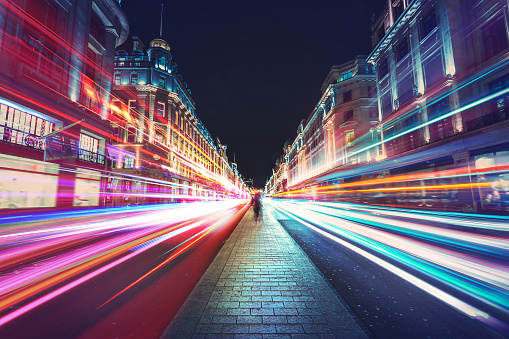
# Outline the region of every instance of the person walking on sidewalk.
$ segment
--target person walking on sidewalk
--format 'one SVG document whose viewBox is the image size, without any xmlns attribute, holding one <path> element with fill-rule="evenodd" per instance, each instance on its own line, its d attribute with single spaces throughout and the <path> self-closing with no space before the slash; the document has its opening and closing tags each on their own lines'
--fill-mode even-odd
<svg viewBox="0 0 509 339">
<path fill-rule="evenodd" d="M 252 200 L 254 215 L 256 223 L 258 223 L 258 218 L 260 213 L 261 207 L 261 197 L 260 192 L 257 192 L 254 196 Z"/>
</svg>

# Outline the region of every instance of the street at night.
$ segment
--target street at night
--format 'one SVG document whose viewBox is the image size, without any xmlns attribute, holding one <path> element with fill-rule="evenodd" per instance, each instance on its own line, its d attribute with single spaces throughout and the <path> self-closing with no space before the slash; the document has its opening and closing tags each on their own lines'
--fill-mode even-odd
<svg viewBox="0 0 509 339">
<path fill-rule="evenodd" d="M 0 0 L 0 338 L 172 338 L 209 339 L 272 338 L 509 338 L 509 84 L 509 3 L 496 0 L 363 0 L 355 1 L 261 0 L 253 2 L 192 0 L 177 2 L 161 0 Z"/>
</svg>

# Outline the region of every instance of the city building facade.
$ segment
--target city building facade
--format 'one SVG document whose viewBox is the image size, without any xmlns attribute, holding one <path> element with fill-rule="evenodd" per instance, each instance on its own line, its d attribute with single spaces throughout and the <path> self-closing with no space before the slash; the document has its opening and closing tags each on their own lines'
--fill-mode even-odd
<svg viewBox="0 0 509 339">
<path fill-rule="evenodd" d="M 328 153 L 335 155 L 332 169 L 322 174 L 315 172 L 302 178 L 301 148 L 308 139 L 304 129 L 313 123 L 313 116 L 299 128 L 299 135 L 287 158 L 289 170 L 289 192 L 278 196 L 294 197 L 298 195 L 307 198 L 458 212 L 509 213 L 509 140 L 507 134 L 509 126 L 509 38 L 508 34 L 509 20 L 508 3 L 494 0 L 477 1 L 469 0 L 387 0 L 380 16 L 372 18 L 372 51 L 366 60 L 376 69 L 375 86 L 377 112 L 370 114 L 370 122 L 359 135 L 355 130 L 353 142 L 349 139 L 348 124 L 345 120 L 346 137 L 337 138 L 344 144 L 327 144 L 327 137 L 319 137 Z M 328 186 L 320 189 L 321 196 L 315 194 L 317 186 Z M 339 125 L 332 123 L 333 129 L 337 135 Z M 332 146 L 337 147 L 336 151 L 330 152 Z"/>
<path fill-rule="evenodd" d="M 472 175 L 467 179 L 444 179 L 434 182 L 430 180 L 419 185 L 448 184 L 462 184 L 469 180 L 479 185 L 469 191 L 446 190 L 438 196 L 423 191 L 419 196 L 425 206 L 440 205 L 444 197 L 455 201 L 461 211 L 489 211 L 504 209 L 505 203 L 496 198 L 493 187 L 499 180 L 506 181 L 508 174 L 498 171 L 498 178 L 472 174 L 488 168 L 497 167 L 501 169 L 508 164 L 508 150 L 506 132 L 509 125 L 507 86 L 509 77 L 508 56 L 508 14 L 507 3 L 492 0 L 482 1 L 437 0 L 433 1 L 399 1 L 389 0 L 384 10 L 372 26 L 374 50 L 368 58 L 377 68 L 377 87 L 380 121 L 381 157 L 398 159 L 403 166 L 407 162 L 407 172 L 451 170 L 467 166 Z M 414 154 L 419 154 L 420 163 L 410 166 Z"/>
<path fill-rule="evenodd" d="M 216 144 L 209 132 L 196 114 L 195 104 L 191 96 L 191 91 L 173 60 L 169 44 L 162 39 L 158 38 L 151 41 L 146 52 L 143 44 L 138 37 L 133 37 L 131 43 L 125 44 L 132 49 L 129 53 L 122 48 L 116 51 L 113 79 L 113 96 L 111 110 L 111 126 L 115 130 L 114 137 L 115 156 L 114 172 L 120 176 L 112 176 L 109 184 L 112 204 L 122 203 L 114 199 L 123 195 L 118 191 L 119 181 L 131 181 L 131 179 L 122 179 L 122 175 L 138 174 L 155 180 L 138 184 L 145 186 L 137 188 L 143 193 L 135 202 L 150 201 L 159 202 L 171 197 L 172 201 L 179 201 L 183 199 L 210 199 L 245 195 L 244 184 L 234 163 L 229 163 L 226 154 L 226 145 L 222 145 L 218 139 Z"/>
<path fill-rule="evenodd" d="M 375 135 L 372 131 L 378 122 L 375 93 L 376 87 L 374 69 L 372 65 L 366 62 L 366 56 L 359 56 L 344 64 L 332 67 L 321 87 L 322 96 L 310 116 L 299 124 L 296 139 L 284 149 L 284 160 L 277 165 L 273 176 L 266 187 L 271 194 L 279 193 L 313 183 L 317 177 L 344 166 L 351 166 L 363 161 L 370 161 L 376 159 L 376 151 L 371 150 L 358 154 L 352 152 L 367 143 L 364 139 L 365 134 Z M 279 178 L 283 178 L 288 181 L 283 185 L 279 184 Z M 279 174 L 279 170 L 284 170 L 285 174 Z"/>
<path fill-rule="evenodd" d="M 115 47 L 124 42 L 128 34 L 127 20 L 118 3 L 113 0 L 71 0 L 67 1 L 49 0 L 0 1 L 0 172 L 0 208 L 21 208 L 87 206 L 99 205 L 103 197 L 101 191 L 107 165 L 107 152 L 109 124 L 106 120 L 108 116 Z"/>
</svg>

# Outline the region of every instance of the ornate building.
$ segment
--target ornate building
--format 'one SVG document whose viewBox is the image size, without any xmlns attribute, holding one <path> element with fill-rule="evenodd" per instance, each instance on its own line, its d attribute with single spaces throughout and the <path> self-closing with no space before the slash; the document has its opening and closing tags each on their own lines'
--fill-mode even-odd
<svg viewBox="0 0 509 339">
<path fill-rule="evenodd" d="M 509 23 L 507 3 L 494 0 L 480 1 L 467 0 L 401 1 L 389 0 L 384 10 L 373 25 L 373 51 L 368 59 L 378 69 L 377 80 L 382 156 L 388 160 L 397 156 L 400 164 L 410 166 L 405 171 L 418 170 L 428 167 L 435 171 L 468 166 L 470 172 L 507 164 L 509 151 L 507 135 L 509 98 L 506 93 L 509 82 L 508 52 L 509 48 L 507 28 Z M 446 194 L 455 196 L 463 210 L 495 210 L 502 205 L 493 201 L 493 194 L 482 188 L 485 182 L 499 180 L 478 175 L 471 178 L 480 185 L 469 192 L 461 191 L 462 197 L 452 191 Z M 415 154 L 419 154 L 420 163 L 412 165 Z M 451 184 L 463 183 L 459 178 L 446 181 Z M 426 205 L 439 204 L 428 199 Z M 423 199 L 432 197 L 423 193 Z"/>
<path fill-rule="evenodd" d="M 139 174 L 152 179 L 146 187 L 141 187 L 146 196 L 145 200 L 156 201 L 165 200 L 169 193 L 174 200 L 191 199 L 211 199 L 224 197 L 245 195 L 244 184 L 234 164 L 230 164 L 226 155 L 226 146 L 214 142 L 210 134 L 196 114 L 195 104 L 191 96 L 191 90 L 179 72 L 167 42 L 159 38 L 152 40 L 145 53 L 143 43 L 136 37 L 132 37 L 132 44 L 126 44 L 133 49 L 129 53 L 123 49 L 117 50 L 115 58 L 114 83 L 113 88 L 114 96 L 111 109 L 112 116 L 110 120 L 115 131 L 116 151 L 109 152 L 115 157 L 114 171 L 120 176 L 111 178 L 112 181 L 122 180 L 120 175 L 131 174 Z"/>
<path fill-rule="evenodd" d="M 66 1 L 48 0 L 2 0 L 0 4 L 0 162 L 1 166 L 0 197 L 0 208 L 21 208 L 100 205 L 102 184 L 107 164 L 107 146 L 109 142 L 109 125 L 104 119 L 108 118 L 114 50 L 116 46 L 124 42 L 128 34 L 127 19 L 115 0 L 70 0 Z"/>
<path fill-rule="evenodd" d="M 354 165 L 363 161 L 370 161 L 376 158 L 376 150 L 359 153 L 353 152 L 363 147 L 369 141 L 363 137 L 367 134 L 371 135 L 372 131 L 378 122 L 378 117 L 374 95 L 376 87 L 374 69 L 371 64 L 367 64 L 365 56 L 359 56 L 353 60 L 338 66 L 333 66 L 321 87 L 322 96 L 310 116 L 299 125 L 296 138 L 291 145 L 285 146 L 284 165 L 278 164 L 268 187 L 269 191 L 276 193 L 313 183 L 317 176 L 322 175 L 342 167 Z M 287 181 L 285 185 L 277 184 L 280 178 L 286 178 L 284 174 L 278 174 L 281 168 L 287 171 Z"/>
</svg>

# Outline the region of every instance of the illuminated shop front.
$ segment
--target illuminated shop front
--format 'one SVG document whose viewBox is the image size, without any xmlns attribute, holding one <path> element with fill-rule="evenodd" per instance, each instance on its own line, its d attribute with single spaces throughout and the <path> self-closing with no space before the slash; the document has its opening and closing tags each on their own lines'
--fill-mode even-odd
<svg viewBox="0 0 509 339">
<path fill-rule="evenodd" d="M 59 177 L 59 165 L 35 160 L 0 154 L 0 209 L 13 208 L 26 208 L 55 207 Z"/>
</svg>

